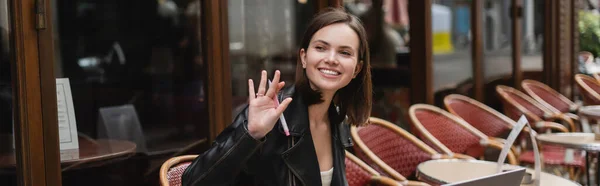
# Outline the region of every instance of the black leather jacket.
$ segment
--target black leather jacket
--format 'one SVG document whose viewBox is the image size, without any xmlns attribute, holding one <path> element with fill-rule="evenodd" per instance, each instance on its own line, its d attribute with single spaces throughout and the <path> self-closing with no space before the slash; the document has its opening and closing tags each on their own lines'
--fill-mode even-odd
<svg viewBox="0 0 600 186">
<path fill-rule="evenodd" d="M 215 140 L 211 148 L 194 160 L 184 173 L 182 179 L 182 186 L 217 185 L 305 185 L 312 186 L 321 185 L 320 170 L 309 127 L 307 106 L 302 102 L 302 96 L 294 93 L 294 87 L 281 90 L 278 99 L 282 100 L 288 97 L 293 97 L 293 101 L 283 113 L 288 124 L 291 135 L 289 137 L 285 135 L 279 121 L 272 130 L 261 140 L 257 140 L 251 137 L 247 130 L 247 107 L 238 115 L 231 125 L 222 132 Z M 334 172 L 331 185 L 348 185 L 345 176 L 345 148 L 352 146 L 349 130 L 349 125 L 344 123 L 335 108 L 331 106 L 329 110 L 329 115 L 332 127 L 332 147 Z"/>
</svg>

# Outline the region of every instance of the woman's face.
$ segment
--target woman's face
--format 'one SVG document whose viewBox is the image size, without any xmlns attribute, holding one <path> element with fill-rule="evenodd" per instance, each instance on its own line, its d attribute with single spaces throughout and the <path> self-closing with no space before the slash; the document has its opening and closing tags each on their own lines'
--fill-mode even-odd
<svg viewBox="0 0 600 186">
<path fill-rule="evenodd" d="M 310 82 L 311 88 L 323 92 L 334 92 L 348 85 L 353 78 L 360 72 L 360 65 L 357 65 L 358 59 L 359 38 L 355 31 L 343 23 L 337 23 L 322 28 L 315 33 L 312 38 L 307 49 L 301 49 L 300 54 L 302 65 L 306 72 L 308 78 Z"/>
</svg>

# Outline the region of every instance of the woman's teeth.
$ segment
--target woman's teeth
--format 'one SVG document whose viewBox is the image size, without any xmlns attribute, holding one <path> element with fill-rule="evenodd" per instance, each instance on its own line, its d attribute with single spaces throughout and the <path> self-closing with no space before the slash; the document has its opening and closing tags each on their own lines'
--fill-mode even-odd
<svg viewBox="0 0 600 186">
<path fill-rule="evenodd" d="M 320 72 L 330 75 L 339 75 L 339 73 L 335 71 L 324 69 L 320 69 Z"/>
</svg>

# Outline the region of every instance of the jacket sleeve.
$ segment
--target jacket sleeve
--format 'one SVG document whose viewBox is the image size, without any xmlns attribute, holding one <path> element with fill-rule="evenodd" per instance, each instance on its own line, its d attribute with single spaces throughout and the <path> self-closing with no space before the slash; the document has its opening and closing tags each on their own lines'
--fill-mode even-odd
<svg viewBox="0 0 600 186">
<path fill-rule="evenodd" d="M 235 183 L 236 179 L 244 169 L 249 158 L 254 154 L 256 150 L 260 148 L 266 139 L 256 140 L 248 133 L 247 126 L 247 105 L 246 108 L 239 114 L 231 125 L 218 135 L 211 148 L 202 155 L 196 158 L 185 171 L 182 177 L 182 186 L 212 185 L 231 185 Z"/>
</svg>

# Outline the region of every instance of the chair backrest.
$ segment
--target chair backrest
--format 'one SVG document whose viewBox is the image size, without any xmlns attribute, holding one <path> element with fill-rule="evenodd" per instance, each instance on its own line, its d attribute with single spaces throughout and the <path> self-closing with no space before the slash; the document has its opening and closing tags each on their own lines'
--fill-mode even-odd
<svg viewBox="0 0 600 186">
<path fill-rule="evenodd" d="M 599 105 L 600 103 L 600 83 L 596 80 L 593 78 L 583 74 L 579 74 L 575 75 L 575 80 L 579 89 L 583 99 L 584 105 Z"/>
<path fill-rule="evenodd" d="M 515 122 L 509 118 L 484 104 L 465 96 L 457 94 L 453 94 L 445 97 L 444 102 L 446 109 L 451 113 L 461 118 L 474 127 L 483 133 L 488 136 L 495 137 L 503 137 L 515 124 Z"/>
<path fill-rule="evenodd" d="M 362 186 L 370 184 L 372 175 L 375 175 L 367 169 L 369 169 L 369 168 L 376 173 L 376 171 L 369 167 L 368 168 L 364 167 L 363 167 L 348 157 L 348 152 L 345 159 L 345 163 L 346 177 L 349 185 L 354 186 Z"/>
<path fill-rule="evenodd" d="M 600 74 L 598 73 L 593 73 L 592 75 L 594 78 L 595 79 L 598 81 L 600 81 Z"/>
<path fill-rule="evenodd" d="M 351 133 L 355 143 L 355 151 L 358 156 L 374 168 L 378 170 L 382 173 L 398 180 L 403 180 L 404 176 L 410 176 L 414 175 L 418 164 L 425 161 L 442 157 L 439 153 L 411 134 L 390 122 L 377 118 L 371 117 L 369 120 L 370 124 L 362 127 L 351 127 Z"/>
<path fill-rule="evenodd" d="M 346 176 L 349 186 L 362 186 L 369 185 L 373 183 L 379 183 L 376 185 L 398 185 L 398 182 L 384 176 L 381 176 L 377 171 L 370 167 L 365 163 L 355 156 L 347 151 L 346 150 L 345 164 Z"/>
<path fill-rule="evenodd" d="M 547 108 L 551 111 L 558 113 L 569 113 L 572 108 L 576 108 L 576 104 L 555 90 L 544 84 L 540 82 L 533 80 L 523 80 L 521 84 L 524 91 L 534 99 Z"/>
<path fill-rule="evenodd" d="M 410 107 L 409 114 L 411 121 L 420 137 L 427 143 L 439 149 L 446 154 L 461 153 L 469 155 L 473 157 L 479 157 L 483 155 L 483 149 L 481 145 L 481 141 L 487 141 L 488 137 L 484 134 L 471 126 L 465 121 L 435 106 L 423 104 L 415 104 Z"/>
<path fill-rule="evenodd" d="M 161 186 L 179 186 L 183 183 L 181 178 L 185 170 L 198 155 L 185 155 L 183 156 L 179 156 L 168 159 L 161 167 L 160 172 L 160 182 Z"/>
<path fill-rule="evenodd" d="M 500 85 L 496 87 L 497 94 L 499 94 L 503 104 L 504 113 L 513 120 L 518 120 L 520 116 L 524 114 L 527 118 L 529 120 L 533 122 L 543 121 L 544 116 L 553 113 L 543 106 L 538 103 L 530 97 L 526 95 L 522 92 L 511 87 Z"/>
</svg>

